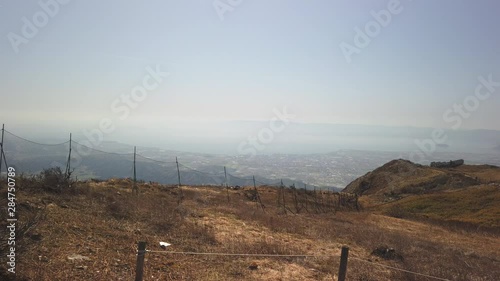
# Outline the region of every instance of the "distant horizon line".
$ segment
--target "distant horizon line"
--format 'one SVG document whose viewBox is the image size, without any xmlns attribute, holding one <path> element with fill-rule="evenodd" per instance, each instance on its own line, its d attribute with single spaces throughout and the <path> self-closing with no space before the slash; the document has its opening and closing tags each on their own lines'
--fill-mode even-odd
<svg viewBox="0 0 500 281">
<path fill-rule="evenodd" d="M 290 123 L 294 124 L 303 125 L 322 125 L 345 126 L 370 127 L 397 128 L 427 129 L 440 129 L 452 131 L 489 131 L 500 132 L 500 128 L 496 129 L 482 128 L 462 128 L 456 129 L 445 127 L 418 126 L 412 125 L 392 125 L 372 124 L 350 123 L 338 123 L 320 122 L 300 121 L 290 120 Z M 195 121 L 187 120 L 181 121 L 190 124 L 207 124 L 240 123 L 266 123 L 270 120 L 262 119 L 242 119 L 240 120 L 206 120 L 197 122 Z M 49 127 L 60 127 L 60 124 L 49 125 L 48 123 L 25 123 L 13 125 L 15 127 L 42 126 Z M 169 124 L 178 124 L 181 122 L 173 122 Z M 0 123 L 0 124 L 8 126 L 8 123 Z M 127 127 L 137 127 L 139 126 L 134 125 L 133 125 Z M 80 129 L 88 129 L 88 127 L 83 127 Z"/>
<path fill-rule="evenodd" d="M 245 156 L 243 155 L 234 154 L 211 152 L 201 152 L 182 150 L 171 149 L 169 148 L 151 145 L 135 145 L 125 142 L 118 140 L 102 140 L 100 143 L 101 145 L 106 143 L 113 144 L 113 143 L 131 147 L 145 148 L 154 149 L 171 152 L 192 154 L 211 155 L 236 156 Z M 349 148 L 340 148 L 338 149 L 332 150 L 325 152 L 318 152 L 292 153 L 274 152 L 257 154 L 256 156 L 283 155 L 321 155 L 342 152 L 342 151 L 359 152 L 370 152 L 393 153 L 397 153 L 401 154 L 402 151 L 379 149 L 371 149 Z M 63 145 L 70 142 L 68 141 L 61 143 L 52 144 L 48 143 L 37 143 L 38 140 L 31 140 L 13 133 L 6 129 L 4 130 L 13 136 L 38 145 Z M 480 155 L 485 153 L 459 152 L 465 154 L 475 154 Z M 85 146 L 87 146 L 80 143 L 76 140 L 72 140 L 72 142 Z M 52 138 L 54 140 L 56 139 L 61 141 L 65 139 L 59 138 Z M 46 140 L 51 138 L 42 138 L 39 140 Z M 396 159 L 411 160 L 403 158 L 394 158 Z M 91 149 L 99 151 L 101 150 L 95 148 L 91 148 Z M 111 152 L 101 151 L 106 153 L 114 153 L 116 152 Z M 451 151 L 448 153 L 459 153 L 457 152 Z M 133 154 L 132 152 L 129 154 Z"/>
</svg>

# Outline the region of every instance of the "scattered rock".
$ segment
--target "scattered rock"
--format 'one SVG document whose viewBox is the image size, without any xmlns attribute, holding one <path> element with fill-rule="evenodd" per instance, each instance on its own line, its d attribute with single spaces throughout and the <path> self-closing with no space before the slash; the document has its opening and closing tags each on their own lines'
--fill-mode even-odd
<svg viewBox="0 0 500 281">
<path fill-rule="evenodd" d="M 50 209 L 56 208 L 57 206 L 57 205 L 53 203 L 49 203 L 46 207 Z"/>
<path fill-rule="evenodd" d="M 85 270 L 89 267 L 85 266 L 82 266 L 80 265 L 75 267 L 76 269 Z"/>
<path fill-rule="evenodd" d="M 68 255 L 67 259 L 73 261 L 79 261 L 90 260 L 90 258 L 86 256 L 84 256 L 77 254 L 73 254 L 69 256 Z"/>
<path fill-rule="evenodd" d="M 258 269 L 258 265 L 256 263 L 252 263 L 248 268 L 251 270 L 257 270 Z"/>
<path fill-rule="evenodd" d="M 49 262 L 49 259 L 45 256 L 38 256 L 39 260 L 39 261 L 44 262 Z"/>
<path fill-rule="evenodd" d="M 392 248 L 385 246 L 380 246 L 373 250 L 371 254 L 382 258 L 386 260 L 397 260 L 402 261 L 403 259 L 402 255 L 396 252 L 397 251 L 393 248 Z"/>
</svg>

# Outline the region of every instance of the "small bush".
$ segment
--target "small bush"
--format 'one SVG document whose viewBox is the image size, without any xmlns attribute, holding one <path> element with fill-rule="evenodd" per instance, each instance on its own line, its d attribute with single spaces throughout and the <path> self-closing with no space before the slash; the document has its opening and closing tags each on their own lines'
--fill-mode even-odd
<svg viewBox="0 0 500 281">
<path fill-rule="evenodd" d="M 31 189 L 34 191 L 46 191 L 54 193 L 60 193 L 64 191 L 69 190 L 74 182 L 66 175 L 62 171 L 59 167 L 55 167 L 51 168 L 45 169 L 37 175 L 32 175 L 20 174 L 18 182 L 20 186 L 22 186 L 26 189 Z"/>
<path fill-rule="evenodd" d="M 60 167 L 54 167 L 52 168 L 44 169 L 39 176 L 39 180 L 41 184 L 43 189 L 46 190 L 56 192 L 60 192 L 64 189 L 70 187 L 70 181 L 67 177 L 62 171 Z"/>
</svg>

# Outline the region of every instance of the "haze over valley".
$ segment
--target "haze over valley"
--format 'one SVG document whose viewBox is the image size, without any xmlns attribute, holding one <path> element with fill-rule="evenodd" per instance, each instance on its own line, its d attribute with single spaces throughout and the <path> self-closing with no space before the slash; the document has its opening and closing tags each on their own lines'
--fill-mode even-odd
<svg viewBox="0 0 500 281">
<path fill-rule="evenodd" d="M 73 157 L 84 159 L 74 166 L 77 175 L 82 179 L 94 177 L 104 179 L 116 176 L 131 177 L 133 145 L 137 145 L 139 154 L 154 160 L 167 162 L 166 167 L 178 157 L 180 162 L 192 168 L 209 173 L 221 174 L 225 165 L 231 174 L 240 177 L 258 176 L 267 179 L 267 183 L 276 182 L 283 178 L 302 186 L 304 183 L 320 187 L 341 189 L 358 177 L 393 159 L 407 159 L 426 165 L 433 161 L 446 161 L 463 158 L 469 164 L 481 164 L 500 165 L 500 152 L 495 146 L 500 138 L 500 132 L 484 130 L 456 131 L 450 130 L 444 131 L 447 137 L 446 142 L 439 143 L 431 142 L 432 128 L 407 128 L 353 125 L 291 124 L 288 130 L 276 135 L 272 143 L 252 145 L 242 132 L 247 131 L 253 132 L 256 137 L 263 122 L 233 122 L 237 124 L 222 131 L 214 126 L 213 133 L 223 132 L 221 137 L 207 136 L 209 128 L 205 127 L 206 131 L 192 131 L 187 135 L 185 130 L 176 130 L 172 135 L 179 132 L 185 133 L 160 142 L 162 134 L 158 131 L 159 138 L 152 132 L 134 129 L 124 130 L 130 132 L 140 132 L 141 138 L 122 135 L 124 141 L 108 141 L 109 137 L 119 137 L 119 135 L 105 135 L 78 133 L 73 134 L 73 140 L 78 143 L 90 145 L 90 150 L 85 147 L 73 146 Z M 5 146 L 6 154 L 11 163 L 16 164 L 21 171 L 35 173 L 54 165 L 65 167 L 69 144 L 54 146 L 41 146 L 22 140 L 11 134 L 6 134 Z M 175 173 L 169 178 L 151 177 L 154 173 L 161 174 L 161 163 L 155 163 L 146 159 L 141 159 L 149 165 L 139 170 L 138 178 L 174 184 L 177 180 Z M 69 141 L 62 138 L 52 138 L 63 133 L 44 136 L 43 132 L 37 135 L 26 133 L 36 141 L 44 143 L 63 143 Z M 128 162 L 121 170 L 111 171 L 100 163 L 104 159 L 114 167 L 123 157 Z M 216 184 L 218 180 L 198 179 L 198 183 Z M 107 155 L 101 152 L 124 154 L 124 156 Z M 247 151 L 237 149 L 244 143 Z M 235 180 L 234 184 L 243 184 Z M 232 130 L 233 134 L 227 133 Z"/>
</svg>

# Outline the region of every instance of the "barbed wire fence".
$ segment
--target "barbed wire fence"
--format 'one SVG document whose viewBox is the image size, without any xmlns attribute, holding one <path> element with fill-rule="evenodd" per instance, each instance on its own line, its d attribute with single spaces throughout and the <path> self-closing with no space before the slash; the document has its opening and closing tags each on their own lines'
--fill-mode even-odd
<svg viewBox="0 0 500 281">
<path fill-rule="evenodd" d="M 131 178 L 130 167 L 134 167 L 134 156 L 137 176 L 141 180 L 145 180 L 167 184 L 194 185 L 248 185 L 252 182 L 251 178 L 244 178 L 227 172 L 227 180 L 224 180 L 224 172 L 211 170 L 205 171 L 198 168 L 194 168 L 189 165 L 180 161 L 175 156 L 175 161 L 167 161 L 145 156 L 137 152 L 110 152 L 95 148 L 89 145 L 73 140 L 71 134 L 69 141 L 54 144 L 40 143 L 19 136 L 2 128 L 2 139 L 0 143 L 2 164 L 6 163 L 7 156 L 14 160 L 11 164 L 17 166 L 26 174 L 33 174 L 50 167 L 62 167 L 65 174 L 80 179 L 103 179 L 116 177 L 125 178 Z M 273 185 L 268 181 L 265 185 Z M 181 179 L 179 183 L 179 174 Z"/>
<path fill-rule="evenodd" d="M 143 241 L 138 242 L 135 281 L 142 281 L 143 279 L 145 254 L 167 255 L 202 256 L 235 257 L 276 258 L 334 258 L 339 256 L 330 254 L 264 254 L 242 253 L 205 252 L 188 252 L 182 251 L 152 250 L 146 249 L 147 243 Z M 413 271 L 405 269 L 355 257 L 349 257 L 349 246 L 342 246 L 339 262 L 337 280 L 340 281 L 345 281 L 347 276 L 348 259 L 350 259 L 364 264 L 388 269 L 434 280 L 449 281 L 452 280 L 423 273 Z"/>
<path fill-rule="evenodd" d="M 259 176 L 258 178 L 254 175 L 247 177 L 232 174 L 226 166 L 208 165 L 201 169 L 179 161 L 176 155 L 162 157 L 172 157 L 176 161 L 166 161 L 144 147 L 144 152 L 154 155 L 148 157 L 137 152 L 137 147 L 133 146 L 133 153 L 129 145 L 121 145 L 117 143 L 101 143 L 98 149 L 92 143 L 74 141 L 71 133 L 68 141 L 56 143 L 40 143 L 17 135 L 7 130 L 2 126 L 2 140 L 0 148 L 0 160 L 7 166 L 6 154 L 12 159 L 11 164 L 18 167 L 19 173 L 34 174 L 41 172 L 49 167 L 64 170 L 64 176 L 69 186 L 74 181 L 95 179 L 102 180 L 114 178 L 127 178 L 133 180 L 132 191 L 137 196 L 140 192 L 138 184 L 146 181 L 169 185 L 175 185 L 179 186 L 178 205 L 184 200 L 184 192 L 181 186 L 216 186 L 225 187 L 227 201 L 230 202 L 230 189 L 238 189 L 242 187 L 251 187 L 245 190 L 244 195 L 250 200 L 256 203 L 256 206 L 264 211 L 266 206 L 262 201 L 258 186 L 275 187 L 277 192 L 276 206 L 284 214 L 297 214 L 301 212 L 313 213 L 323 213 L 334 212 L 341 209 L 359 209 L 358 196 L 345 193 L 321 190 L 314 186 L 309 185 L 309 190 L 306 183 L 289 180 L 287 185 L 282 179 L 275 181 Z M 297 184 L 303 184 L 304 188 L 296 188 Z M 116 152 L 105 151 L 108 147 Z M 0 164 L 0 176 L 2 171 Z"/>
<path fill-rule="evenodd" d="M 138 195 L 140 191 L 136 183 L 146 181 L 169 185 L 185 186 L 216 186 L 225 187 L 227 200 L 230 201 L 229 189 L 238 189 L 242 187 L 249 187 L 254 189 L 244 191 L 245 195 L 252 201 L 256 202 L 256 206 L 264 211 L 265 205 L 262 201 L 257 186 L 265 186 L 277 188 L 277 207 L 285 214 L 297 214 L 302 211 L 320 213 L 334 212 L 343 207 L 351 209 L 358 206 L 357 197 L 353 198 L 349 194 L 334 192 L 326 192 L 310 185 L 308 191 L 307 184 L 297 181 L 289 180 L 286 185 L 282 179 L 275 181 L 259 176 L 243 176 L 235 175 L 225 166 L 207 165 L 203 168 L 198 168 L 182 162 L 174 154 L 159 156 L 145 148 L 144 152 L 153 155 L 148 157 L 139 153 L 137 147 L 133 146 L 133 152 L 129 145 L 121 145 L 117 143 L 100 143 L 99 148 L 94 147 L 93 143 L 75 141 L 70 133 L 68 141 L 57 143 L 40 143 L 17 135 L 7 130 L 2 126 L 2 140 L 0 148 L 0 158 L 7 167 L 6 154 L 11 160 L 11 164 L 18 167 L 19 173 L 36 174 L 48 168 L 60 168 L 69 184 L 73 181 L 96 179 L 102 180 L 114 178 L 128 178 L 133 180 L 132 192 Z M 179 204 L 184 198 L 182 187 L 179 193 Z M 170 157 L 176 161 L 165 161 L 165 157 Z M 305 188 L 296 188 L 297 184 L 303 184 Z M 109 148 L 116 152 L 104 151 Z M 201 167 L 200 163 L 194 163 Z"/>
</svg>

